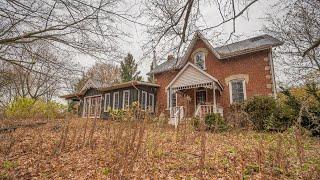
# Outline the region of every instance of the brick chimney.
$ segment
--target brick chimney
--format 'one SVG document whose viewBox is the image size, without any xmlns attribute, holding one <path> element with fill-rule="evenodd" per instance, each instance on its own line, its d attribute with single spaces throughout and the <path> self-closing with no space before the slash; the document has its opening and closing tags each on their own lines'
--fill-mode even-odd
<svg viewBox="0 0 320 180">
<path fill-rule="evenodd" d="M 168 55 L 167 60 L 167 61 L 171 61 L 174 60 L 174 56 L 172 55 Z"/>
</svg>

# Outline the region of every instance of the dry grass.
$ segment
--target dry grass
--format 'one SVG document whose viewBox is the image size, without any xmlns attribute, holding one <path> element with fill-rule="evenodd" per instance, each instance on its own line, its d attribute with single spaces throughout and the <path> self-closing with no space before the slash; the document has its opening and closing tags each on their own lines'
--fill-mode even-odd
<svg viewBox="0 0 320 180">
<path fill-rule="evenodd" d="M 0 150 L 0 179 L 29 179 L 33 178 L 48 179 L 141 179 L 158 179 L 181 179 L 202 179 L 216 179 L 220 178 L 229 179 L 320 179 L 320 141 L 292 130 L 284 133 L 259 133 L 251 131 L 234 131 L 223 133 L 206 133 L 195 131 L 187 124 L 183 124 L 176 130 L 171 127 L 150 122 L 146 117 L 144 121 L 136 122 L 117 122 L 80 119 L 52 121 L 43 126 L 19 128 L 15 131 L 0 134 L 1 141 Z"/>
</svg>

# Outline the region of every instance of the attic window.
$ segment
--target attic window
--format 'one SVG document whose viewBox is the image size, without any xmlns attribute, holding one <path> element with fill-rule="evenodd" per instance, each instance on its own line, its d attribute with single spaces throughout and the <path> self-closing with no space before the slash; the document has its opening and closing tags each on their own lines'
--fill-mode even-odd
<svg viewBox="0 0 320 180">
<path fill-rule="evenodd" d="M 205 53 L 201 51 L 197 52 L 194 56 L 194 61 L 195 65 L 199 67 L 199 68 L 204 70 L 205 68 Z"/>
</svg>

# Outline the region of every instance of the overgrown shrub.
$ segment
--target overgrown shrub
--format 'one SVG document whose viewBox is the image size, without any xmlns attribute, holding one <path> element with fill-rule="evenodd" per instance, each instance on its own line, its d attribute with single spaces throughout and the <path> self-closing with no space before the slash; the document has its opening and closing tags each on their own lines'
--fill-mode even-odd
<svg viewBox="0 0 320 180">
<path fill-rule="evenodd" d="M 219 114 L 215 114 L 214 113 L 206 115 L 205 120 L 205 124 L 206 130 L 213 131 L 221 132 L 224 131 L 228 130 L 228 125 L 221 115 Z M 200 119 L 197 117 L 193 117 L 191 121 L 192 126 L 197 130 L 199 130 L 200 126 Z"/>
<path fill-rule="evenodd" d="M 191 120 L 191 125 L 192 125 L 194 129 L 198 130 L 200 127 L 200 121 L 199 117 L 193 117 Z"/>
<path fill-rule="evenodd" d="M 248 115 L 244 110 L 244 103 L 233 103 L 230 107 L 230 113 L 228 113 L 227 120 L 228 124 L 234 128 L 248 129 L 252 129 L 253 126 L 251 121 L 249 119 Z"/>
<path fill-rule="evenodd" d="M 206 115 L 205 120 L 205 124 L 207 129 L 211 131 L 217 131 L 221 132 L 222 131 L 226 131 L 228 128 L 228 126 L 226 122 L 220 114 L 217 114 L 214 113 Z"/>
<path fill-rule="evenodd" d="M 289 119 L 293 123 L 298 123 L 297 120 L 300 115 L 301 117 L 301 126 L 307 129 L 315 136 L 320 136 L 320 91 L 316 84 L 307 84 L 306 87 L 302 88 L 283 89 L 282 93 L 280 95 L 280 100 L 283 105 L 287 110 L 287 114 L 285 114 L 285 118 Z"/>
<path fill-rule="evenodd" d="M 124 119 L 125 115 L 125 111 L 121 109 L 111 109 L 113 110 L 109 110 L 108 112 L 110 116 L 113 120 L 119 121 Z"/>
<path fill-rule="evenodd" d="M 36 100 L 29 98 L 19 98 L 11 102 L 5 110 L 5 114 L 6 118 L 13 119 L 52 119 L 63 118 L 65 114 L 66 110 L 66 106 L 63 105 L 59 103 L 53 101 L 45 102 L 42 100 Z"/>
<path fill-rule="evenodd" d="M 247 113 L 250 120 L 253 124 L 255 130 L 266 130 L 268 126 L 269 122 L 273 121 L 273 118 L 275 118 L 274 114 L 276 109 L 276 102 L 274 98 L 265 96 L 254 96 L 246 101 L 244 105 L 244 111 Z"/>
</svg>

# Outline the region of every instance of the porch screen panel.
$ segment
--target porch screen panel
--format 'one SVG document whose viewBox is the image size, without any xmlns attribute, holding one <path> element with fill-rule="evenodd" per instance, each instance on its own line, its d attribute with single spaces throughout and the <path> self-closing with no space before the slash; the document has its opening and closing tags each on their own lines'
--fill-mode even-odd
<svg viewBox="0 0 320 180">
<path fill-rule="evenodd" d="M 105 107 L 104 105 L 105 109 L 103 110 L 107 111 L 108 109 L 109 107 L 110 109 L 110 93 L 106 93 L 108 94 L 105 94 Z"/>
<path fill-rule="evenodd" d="M 89 106 L 90 102 L 88 101 L 91 99 L 85 98 L 84 98 L 83 113 L 83 117 L 87 117 L 89 113 Z"/>
<path fill-rule="evenodd" d="M 123 108 L 125 109 L 129 108 L 130 102 L 129 103 L 130 95 L 130 91 L 128 90 L 124 91 L 123 92 Z"/>
<path fill-rule="evenodd" d="M 96 114 L 98 118 L 100 116 L 101 108 L 101 97 L 99 96 L 97 97 L 96 98 Z"/>
<path fill-rule="evenodd" d="M 119 92 L 114 92 L 113 97 L 113 109 L 118 109 L 119 107 Z"/>
<path fill-rule="evenodd" d="M 151 112 L 154 112 L 154 95 L 153 94 L 149 94 L 149 105 L 148 106 Z"/>
<path fill-rule="evenodd" d="M 143 110 L 145 110 L 147 105 L 147 92 L 143 91 L 142 90 L 141 104 Z"/>
<path fill-rule="evenodd" d="M 96 98 L 90 98 L 91 100 L 90 112 L 90 116 L 95 116 L 96 101 Z"/>
</svg>

